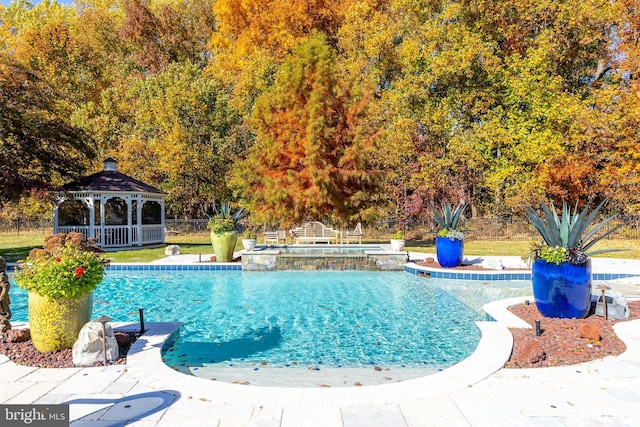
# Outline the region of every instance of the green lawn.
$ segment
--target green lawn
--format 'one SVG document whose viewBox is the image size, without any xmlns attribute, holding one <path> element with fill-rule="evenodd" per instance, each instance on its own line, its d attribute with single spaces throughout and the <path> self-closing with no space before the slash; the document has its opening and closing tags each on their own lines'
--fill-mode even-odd
<svg viewBox="0 0 640 427">
<path fill-rule="evenodd" d="M 25 259 L 28 255 L 29 251 L 35 247 L 43 247 L 45 235 L 43 234 L 22 234 L 17 236 L 13 235 L 0 235 L 0 256 L 4 257 L 7 262 L 14 262 L 20 259 Z"/>
<path fill-rule="evenodd" d="M 209 235 L 179 235 L 165 238 L 167 245 L 179 245 L 181 254 L 212 254 L 213 250 L 211 244 L 211 240 Z M 137 249 L 109 252 L 105 256 L 113 262 L 148 262 L 165 257 L 165 247 L 151 249 Z M 236 246 L 236 250 L 241 250 L 242 246 L 240 238 Z"/>
<path fill-rule="evenodd" d="M 24 259 L 27 257 L 30 250 L 35 247 L 42 247 L 45 235 L 39 234 L 26 234 L 18 236 L 0 235 L 0 256 L 4 257 L 6 261 L 13 262 Z M 181 253 L 186 254 L 213 254 L 210 237 L 207 233 L 200 235 L 184 235 L 168 237 L 165 239 L 167 244 L 176 244 L 180 246 Z M 105 256 L 113 262 L 138 262 L 143 263 L 153 261 L 165 257 L 165 246 L 157 248 L 149 248 L 114 251 L 107 252 Z M 242 250 L 241 240 L 239 239 L 235 250 Z"/>
<path fill-rule="evenodd" d="M 465 241 L 465 255 L 522 256 L 527 256 L 531 242 L 521 241 Z M 26 258 L 30 250 L 35 247 L 42 247 L 45 235 L 40 234 L 26 234 L 17 236 L 0 235 L 0 255 L 10 262 Z M 209 235 L 205 234 L 172 236 L 166 238 L 166 244 L 179 244 L 181 253 L 186 254 L 213 254 Z M 115 262 L 148 262 L 165 257 L 164 247 L 150 249 L 136 249 L 120 251 L 107 252 L 106 257 Z M 595 256 L 602 257 L 640 259 L 640 241 L 604 240 L 594 246 L 594 250 L 605 248 L 625 249 L 624 251 L 608 253 Z M 416 252 L 435 253 L 435 243 L 431 241 L 418 241 L 408 240 L 406 250 Z M 242 250 L 241 240 L 239 239 L 235 250 Z M 387 243 L 388 241 L 369 241 L 365 243 Z"/>
<path fill-rule="evenodd" d="M 506 256 L 526 256 L 529 252 L 532 242 L 522 241 L 465 241 L 464 248 L 465 255 Z M 599 242 L 589 250 L 592 251 L 603 249 L 621 249 L 621 251 L 595 255 L 594 257 L 640 259 L 640 241 L 603 240 Z M 435 242 L 421 242 L 407 241 L 406 250 L 417 252 L 435 253 Z"/>
<path fill-rule="evenodd" d="M 511 241 L 465 241 L 464 248 L 465 255 L 484 255 L 507 256 L 525 256 L 527 253 L 531 244 L 530 242 Z M 431 241 L 414 241 L 408 240 L 405 249 L 412 252 L 435 253 L 435 242 Z"/>
</svg>

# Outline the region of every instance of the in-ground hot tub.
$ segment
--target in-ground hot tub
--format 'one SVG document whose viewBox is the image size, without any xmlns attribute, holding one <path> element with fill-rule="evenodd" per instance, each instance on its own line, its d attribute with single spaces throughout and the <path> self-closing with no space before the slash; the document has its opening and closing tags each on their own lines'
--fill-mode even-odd
<svg viewBox="0 0 640 427">
<path fill-rule="evenodd" d="M 243 271 L 309 270 L 363 270 L 386 271 L 400 271 L 408 260 L 408 252 L 399 252 L 388 250 L 381 246 L 375 245 L 286 245 L 282 246 L 258 246 L 252 251 L 242 251 L 242 258 Z"/>
</svg>

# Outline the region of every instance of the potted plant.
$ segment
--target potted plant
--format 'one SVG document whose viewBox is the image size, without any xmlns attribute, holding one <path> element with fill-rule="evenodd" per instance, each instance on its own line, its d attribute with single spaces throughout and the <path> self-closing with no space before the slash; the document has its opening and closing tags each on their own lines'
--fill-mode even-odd
<svg viewBox="0 0 640 427">
<path fill-rule="evenodd" d="M 93 292 L 103 278 L 108 261 L 103 258 L 103 250 L 95 245 L 95 239 L 86 240 L 82 234 L 72 232 L 67 234 L 61 233 L 49 236 L 45 240 L 43 249 L 32 249 L 26 261 L 20 261 L 13 275 L 17 285 L 28 292 L 28 314 L 31 337 L 35 348 L 41 352 L 51 352 L 72 348 L 80 330 L 91 318 L 93 303 Z"/>
<path fill-rule="evenodd" d="M 242 244 L 245 251 L 252 251 L 255 247 L 257 242 L 255 233 L 254 233 L 250 230 L 249 230 L 244 233 L 244 237 L 242 240 Z"/>
<path fill-rule="evenodd" d="M 213 249 L 216 257 L 216 262 L 229 262 L 233 260 L 233 256 L 239 233 L 243 231 L 244 227 L 238 222 L 246 216 L 246 212 L 241 208 L 233 213 L 229 202 L 221 203 L 220 210 L 215 212 L 214 216 L 209 219 L 208 226 L 211 232 L 211 237 Z"/>
<path fill-rule="evenodd" d="M 541 203 L 544 219 L 531 207 L 526 207 L 526 214 L 545 242 L 534 245 L 530 258 L 532 262 L 532 278 L 534 298 L 538 309 L 543 316 L 559 318 L 583 318 L 588 314 L 591 304 L 591 263 L 589 256 L 594 254 L 614 251 L 617 249 L 609 249 L 587 252 L 594 244 L 620 227 L 615 227 L 601 234 L 597 233 L 616 216 L 609 217 L 593 227 L 589 227 L 604 204 L 606 200 L 601 203 L 589 214 L 587 205 L 579 214 L 577 206 L 572 210 L 563 202 L 562 216 L 559 217 L 552 202 L 550 208 Z"/>
<path fill-rule="evenodd" d="M 402 251 L 404 248 L 406 242 L 405 238 L 405 234 L 403 230 L 398 230 L 392 237 L 390 241 L 392 249 L 397 252 Z"/>
<path fill-rule="evenodd" d="M 463 232 L 457 229 L 458 223 L 462 214 L 468 205 L 466 202 L 460 202 L 453 212 L 449 203 L 444 204 L 442 211 L 442 216 L 434 207 L 430 207 L 441 230 L 437 233 L 436 240 L 436 254 L 438 263 L 443 267 L 448 268 L 456 267 L 461 264 L 464 256 L 464 240 L 465 236 Z"/>
</svg>

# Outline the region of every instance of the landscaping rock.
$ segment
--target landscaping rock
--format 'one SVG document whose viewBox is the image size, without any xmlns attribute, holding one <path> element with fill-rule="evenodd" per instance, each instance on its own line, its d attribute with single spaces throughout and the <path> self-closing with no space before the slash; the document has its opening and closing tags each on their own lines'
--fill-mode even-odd
<svg viewBox="0 0 640 427">
<path fill-rule="evenodd" d="M 619 292 L 610 290 L 605 292 L 605 297 L 607 308 L 607 318 L 612 319 L 627 319 L 630 317 L 630 313 L 625 295 Z M 597 300 L 595 310 L 595 315 L 603 317 L 604 315 L 603 303 L 601 296 L 594 295 L 592 298 L 596 296 Z"/>
<path fill-rule="evenodd" d="M 517 364 L 521 365 L 532 364 L 538 364 L 546 359 L 546 354 L 540 343 L 537 341 L 531 341 L 526 343 L 520 351 L 518 357 Z"/>
<path fill-rule="evenodd" d="M 92 366 L 97 362 L 104 362 L 103 343 L 103 325 L 99 322 L 89 322 L 84 325 L 79 334 L 78 339 L 73 346 L 72 353 L 73 363 L 78 366 Z M 117 359 L 119 354 L 119 347 L 112 328 L 109 324 L 105 324 L 106 336 L 106 344 L 107 362 L 111 362 Z"/>
<path fill-rule="evenodd" d="M 504 267 L 500 259 L 494 258 L 488 258 L 483 260 L 481 264 L 482 268 L 492 270 L 502 270 L 505 268 Z"/>
<path fill-rule="evenodd" d="M 181 254 L 180 253 L 180 249 L 179 245 L 170 245 L 165 248 L 165 255 L 172 256 Z"/>
<path fill-rule="evenodd" d="M 580 338 L 586 338 L 590 340 L 596 341 L 600 341 L 601 337 L 601 331 L 599 327 L 595 325 L 588 323 L 580 323 L 578 330 Z"/>
<path fill-rule="evenodd" d="M 24 328 L 26 329 L 12 329 L 8 331 L 8 338 L 9 342 L 15 343 L 29 341 L 31 338 L 30 333 L 30 329 L 28 328 Z"/>
<path fill-rule="evenodd" d="M 114 334 L 119 347 L 120 346 L 121 347 L 131 344 L 131 339 L 130 335 L 122 332 L 117 332 Z"/>
</svg>

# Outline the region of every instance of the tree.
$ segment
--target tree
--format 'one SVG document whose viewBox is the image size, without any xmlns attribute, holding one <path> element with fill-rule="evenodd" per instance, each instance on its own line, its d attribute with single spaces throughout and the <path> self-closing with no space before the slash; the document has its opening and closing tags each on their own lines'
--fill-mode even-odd
<svg viewBox="0 0 640 427">
<path fill-rule="evenodd" d="M 264 49 L 281 60 L 295 46 L 315 31 L 324 33 L 328 40 L 335 40 L 334 37 L 339 28 L 341 16 L 338 9 L 345 6 L 331 1 L 323 0 L 219 0 L 214 3 L 214 12 L 219 21 L 218 27 L 212 38 L 212 44 L 216 47 L 232 46 L 236 52 L 236 58 L 249 58 L 255 50 Z M 343 3 L 350 4 L 351 0 Z"/>
<path fill-rule="evenodd" d="M 607 120 L 603 122 L 602 132 L 606 134 L 610 149 L 607 154 L 610 160 L 602 171 L 601 176 L 602 183 L 610 192 L 617 205 L 625 212 L 636 215 L 640 209 L 640 46 L 640 4 L 633 0 L 617 0 L 615 4 L 617 61 L 610 67 L 616 71 L 607 92 L 608 98 L 616 100 L 606 104 Z"/>
<path fill-rule="evenodd" d="M 165 70 L 147 78 L 134 80 L 124 96 L 124 102 L 131 111 L 124 111 L 125 131 L 121 136 L 118 155 L 122 169 L 139 179 L 150 182 L 167 191 L 167 209 L 172 215 L 191 217 L 197 217 L 217 200 L 228 199 L 230 192 L 226 176 L 239 152 L 244 149 L 237 136 L 238 115 L 228 107 L 228 93 L 216 82 L 204 76 L 201 68 L 189 63 L 172 63 Z"/>
<path fill-rule="evenodd" d="M 370 214 L 372 209 L 405 217 L 430 215 L 425 206 L 441 200 L 468 200 L 473 215 L 512 215 L 534 199 L 579 199 L 590 204 L 609 196 L 615 201 L 607 206 L 634 214 L 640 205 L 640 155 L 638 148 L 640 105 L 640 14 L 637 0 L 458 0 L 343 0 L 75 0 L 72 6 L 49 0 L 16 0 L 0 10 L 0 51 L 40 80 L 22 89 L 47 90 L 44 110 L 37 104 L 19 111 L 47 111 L 46 118 L 91 135 L 100 156 L 118 156 L 122 170 L 168 192 L 167 209 L 174 215 L 196 215 L 204 206 L 230 197 L 229 173 L 249 199 L 284 205 L 282 211 L 269 211 L 265 218 L 331 215 L 335 207 L 337 221 Z M 333 64 L 325 65 L 323 49 L 301 49 L 321 33 Z M 237 173 L 231 173 L 234 158 L 249 155 Z M 256 170 L 273 174 L 264 178 L 276 190 L 266 191 Z M 242 173 L 254 178 L 252 186 L 240 183 Z M 387 171 L 381 184 L 374 179 L 377 170 Z M 297 194 L 303 194 L 317 204 L 304 205 Z M 25 128 L 33 124 L 33 117 L 20 116 Z M 5 80 L 5 90 L 23 90 Z M 358 156 L 347 153 L 358 144 Z M 302 75 L 311 80 L 294 85 Z M 277 164 L 283 154 L 290 164 Z"/>
<path fill-rule="evenodd" d="M 518 211 L 523 203 L 548 196 L 603 197 L 602 187 L 595 185 L 590 173 L 602 169 L 607 143 L 598 137 L 587 139 L 604 121 L 603 111 L 594 111 L 594 76 L 602 77 L 597 65 L 610 60 L 611 5 L 606 1 L 482 1 L 427 2 L 397 48 L 402 73 L 390 89 L 399 101 L 395 108 L 400 116 L 415 122 L 414 131 L 423 142 L 424 151 L 419 156 L 420 169 L 412 175 L 411 185 L 416 189 L 453 201 L 463 197 L 471 203 L 472 212 L 483 211 L 498 215 L 508 215 Z M 548 166 L 568 161 L 575 165 L 583 161 L 579 152 L 593 160 L 571 175 L 572 188 L 565 190 L 567 169 L 563 173 Z"/>
<path fill-rule="evenodd" d="M 145 73 L 154 73 L 165 69 L 169 63 L 180 62 L 189 62 L 204 66 L 210 53 L 208 49 L 208 41 L 214 29 L 213 1 L 209 0 L 186 1 L 182 0 L 171 0 L 160 2 L 149 2 L 145 0 L 125 0 L 120 4 L 125 16 L 119 29 L 119 33 L 125 43 L 126 52 L 131 52 L 132 61 L 139 70 Z"/>
<path fill-rule="evenodd" d="M 246 160 L 239 162 L 234 171 L 234 182 L 240 189 L 254 222 L 279 223 L 292 223 L 311 218 L 320 219 L 330 218 L 351 223 L 366 211 L 379 184 L 380 172 L 370 169 L 367 160 L 368 154 L 375 149 L 376 133 L 362 133 L 359 125 L 365 112 L 367 98 L 352 99 L 348 85 L 340 86 L 341 77 L 335 63 L 335 52 L 328 45 L 324 35 L 317 33 L 300 44 L 285 61 L 273 87 L 257 100 L 253 121 L 257 136 Z"/>
<path fill-rule="evenodd" d="M 324 33 L 333 46 L 341 21 L 340 9 L 353 1 L 339 2 L 324 0 L 216 0 L 212 8 L 217 20 L 216 31 L 212 33 L 210 43 L 212 52 L 211 65 L 211 74 L 233 87 L 233 105 L 248 116 L 253 108 L 253 102 L 274 82 L 274 76 L 286 55 L 290 54 L 292 49 L 315 31 Z"/>
<path fill-rule="evenodd" d="M 25 193 L 32 190 L 49 189 L 62 180 L 76 178 L 83 172 L 88 161 L 94 154 L 90 139 L 82 130 L 72 126 L 56 113 L 54 106 L 59 96 L 48 83 L 44 82 L 33 72 L 4 54 L 0 54 L 0 170 L 0 206 L 7 201 L 16 201 Z"/>
</svg>

